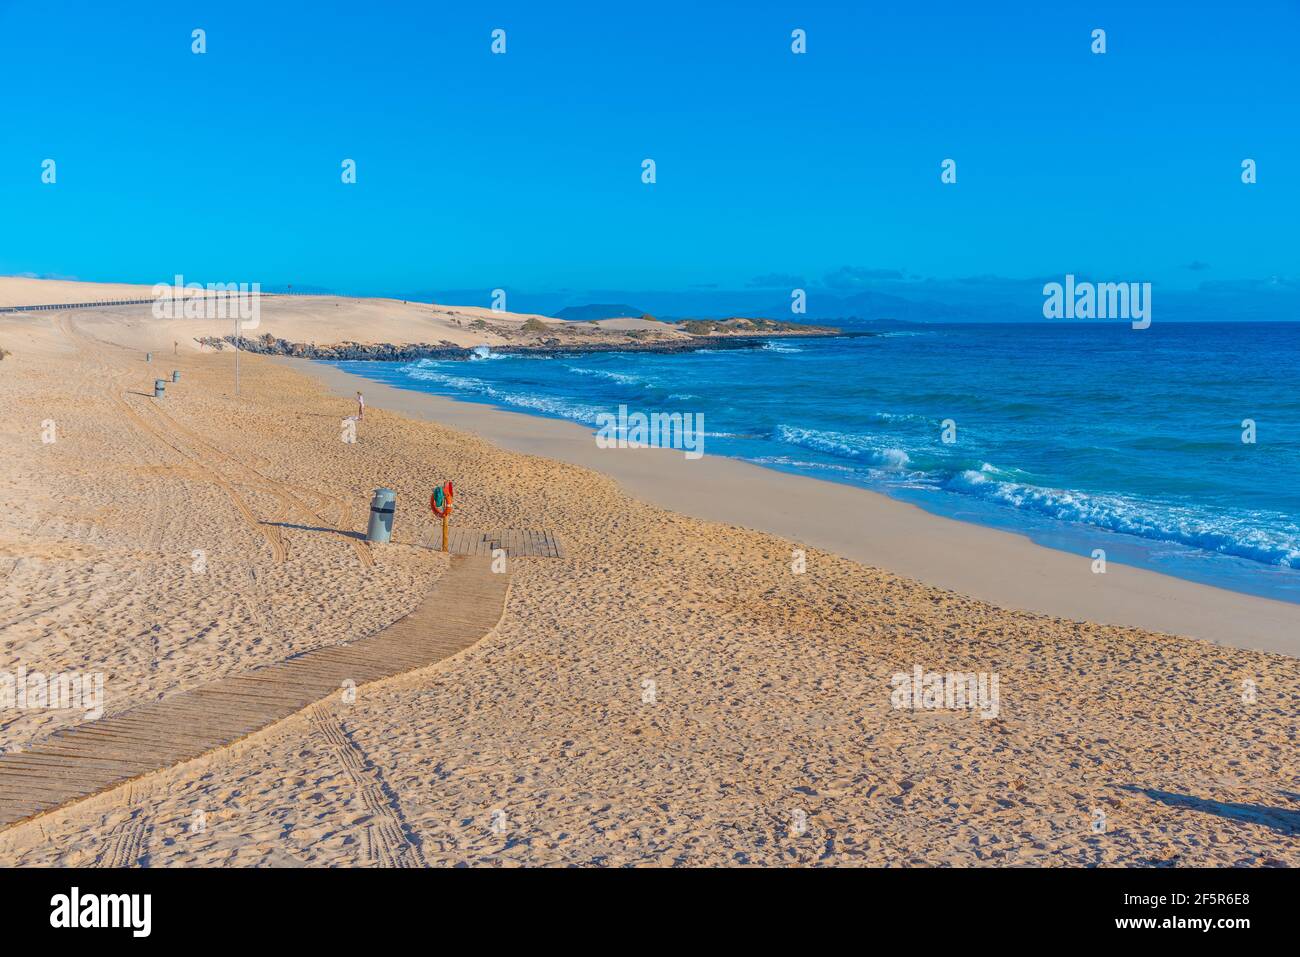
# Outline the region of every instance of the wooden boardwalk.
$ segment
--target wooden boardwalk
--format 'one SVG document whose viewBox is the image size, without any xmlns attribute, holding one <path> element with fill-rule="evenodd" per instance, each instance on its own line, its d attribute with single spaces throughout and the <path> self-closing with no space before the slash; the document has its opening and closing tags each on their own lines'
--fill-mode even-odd
<svg viewBox="0 0 1300 957">
<path fill-rule="evenodd" d="M 379 633 L 356 642 L 312 650 L 272 665 L 228 678 L 58 733 L 26 751 L 0 755 L 0 829 L 109 789 L 137 777 L 199 757 L 267 727 L 341 691 L 345 680 L 360 685 L 429 665 L 475 644 L 501 621 L 508 590 L 508 575 L 494 574 L 484 560 L 453 556 L 448 570 L 416 609 Z"/>
<path fill-rule="evenodd" d="M 458 528 L 453 525 L 450 537 L 450 552 L 454 555 L 491 556 L 496 549 L 502 549 L 509 557 L 537 557 L 560 558 L 565 556 L 560 542 L 551 532 L 513 529 L 484 532 L 472 529 Z M 440 526 L 424 533 L 418 544 L 437 550 L 441 548 L 441 531 Z"/>
</svg>

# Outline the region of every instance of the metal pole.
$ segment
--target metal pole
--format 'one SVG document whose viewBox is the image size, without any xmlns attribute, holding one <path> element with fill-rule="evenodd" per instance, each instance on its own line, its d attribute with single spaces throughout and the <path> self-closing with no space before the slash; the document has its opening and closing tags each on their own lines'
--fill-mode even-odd
<svg viewBox="0 0 1300 957">
<path fill-rule="evenodd" d="M 235 328 L 235 395 L 239 396 L 240 377 L 239 354 L 239 331 L 240 321 L 237 310 L 234 324 Z"/>
</svg>

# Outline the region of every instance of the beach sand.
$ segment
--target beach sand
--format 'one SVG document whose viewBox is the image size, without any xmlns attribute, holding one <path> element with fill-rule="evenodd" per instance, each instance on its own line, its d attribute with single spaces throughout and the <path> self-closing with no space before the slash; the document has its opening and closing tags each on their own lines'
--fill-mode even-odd
<svg viewBox="0 0 1300 957">
<path fill-rule="evenodd" d="M 1024 536 L 942 517 L 877 493 L 716 456 L 689 461 L 682 452 L 662 449 L 603 449 L 596 446 L 592 430 L 581 425 L 400 389 L 309 360 L 285 359 L 287 365 L 322 382 L 340 397 L 363 391 L 368 401 L 402 414 L 474 432 L 507 449 L 567 462 L 606 473 L 637 499 L 709 521 L 722 522 L 780 535 L 799 547 L 815 547 L 1011 609 L 1198 637 L 1215 643 L 1300 656 L 1300 604 L 1272 600 L 1195 583 L 1111 561 L 1105 574 L 1093 573 L 1093 559 L 1039 546 Z"/>
<path fill-rule="evenodd" d="M 945 520 L 872 494 L 714 459 L 689 462 L 669 451 L 598 451 L 582 428 L 382 388 L 370 382 L 355 445 L 340 441 L 355 385 L 327 370 L 303 376 L 290 362 L 243 355 L 240 397 L 233 396 L 233 356 L 190 352 L 145 363 L 139 345 L 149 308 L 123 307 L 0 319 L 0 390 L 6 511 L 0 516 L 0 669 L 104 671 L 109 714 L 297 653 L 371 635 L 412 609 L 447 566 L 445 556 L 422 547 L 432 529 L 424 504 L 435 482 L 456 481 L 456 522 L 475 529 L 547 529 L 562 539 L 564 558 L 514 558 L 502 623 L 475 646 L 432 667 L 367 686 L 204 757 L 0 831 L 0 864 L 377 865 L 388 861 L 374 833 L 397 833 L 418 863 L 508 865 L 1300 865 L 1300 779 L 1296 768 L 1300 658 L 1292 607 L 1120 567 L 1093 577 L 1086 559 L 1042 549 L 1016 536 Z M 891 707 L 891 676 L 922 671 L 996 673 L 1001 695 L 996 719 L 961 710 L 902 710 Z M 82 718 L 77 712 L 0 712 L 0 747 L 25 748 Z M 371 491 L 386 484 L 399 495 L 394 544 L 358 549 Z M 160 403 L 151 398 L 151 381 L 176 367 L 182 376 Z M 806 573 L 791 572 L 794 550 L 806 551 Z"/>
</svg>

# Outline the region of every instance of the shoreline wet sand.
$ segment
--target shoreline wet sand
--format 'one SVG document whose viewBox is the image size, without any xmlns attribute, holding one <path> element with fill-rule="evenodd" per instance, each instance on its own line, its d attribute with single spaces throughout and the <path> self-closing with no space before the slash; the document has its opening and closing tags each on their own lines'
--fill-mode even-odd
<svg viewBox="0 0 1300 957">
<path fill-rule="evenodd" d="M 810 477 L 789 474 L 714 455 L 688 461 L 681 453 L 663 449 L 599 449 L 590 429 L 581 425 L 395 387 L 315 361 L 284 360 L 344 396 L 363 390 L 368 403 L 477 434 L 505 448 L 556 459 L 605 472 L 636 498 L 696 517 L 760 530 L 1007 607 L 1055 616 L 1194 636 L 1220 644 L 1300 656 L 1300 605 L 1221 589 L 1110 561 L 1105 575 L 1092 574 L 1091 559 L 1037 545 L 1024 536 L 940 516 L 876 492 Z"/>
</svg>

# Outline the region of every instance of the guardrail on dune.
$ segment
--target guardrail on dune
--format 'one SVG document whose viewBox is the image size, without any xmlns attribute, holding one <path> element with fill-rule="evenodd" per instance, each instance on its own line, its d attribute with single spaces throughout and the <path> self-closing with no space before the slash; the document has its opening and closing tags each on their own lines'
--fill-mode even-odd
<svg viewBox="0 0 1300 957">
<path fill-rule="evenodd" d="M 11 312 L 52 311 L 86 308 L 96 308 L 127 305 L 150 305 L 158 300 L 152 297 L 147 299 L 124 299 L 104 300 L 76 303 L 17 305 L 0 305 L 0 313 Z M 308 292 L 263 292 L 258 293 L 263 297 L 290 297 L 328 295 L 328 294 Z M 184 298 L 184 302 L 226 298 L 226 293 L 214 295 L 209 295 Z"/>
<path fill-rule="evenodd" d="M 109 300 L 79 303 L 49 304 L 19 305 L 0 305 L 0 312 L 52 311 L 81 308 L 90 308 L 121 305 L 150 304 L 156 300 L 151 299 L 127 300 Z"/>
</svg>

